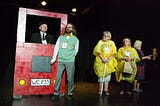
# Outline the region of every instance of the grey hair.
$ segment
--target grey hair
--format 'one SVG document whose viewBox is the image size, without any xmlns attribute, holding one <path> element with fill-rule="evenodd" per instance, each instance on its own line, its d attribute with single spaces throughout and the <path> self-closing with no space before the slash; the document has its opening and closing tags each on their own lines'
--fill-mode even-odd
<svg viewBox="0 0 160 106">
<path fill-rule="evenodd" d="M 109 37 L 111 40 L 112 35 L 110 31 L 104 31 L 103 34 L 104 35 L 110 36 Z"/>
<path fill-rule="evenodd" d="M 142 46 L 142 41 L 140 40 L 136 40 L 133 45 L 135 48 L 140 49 L 141 44 Z"/>
</svg>

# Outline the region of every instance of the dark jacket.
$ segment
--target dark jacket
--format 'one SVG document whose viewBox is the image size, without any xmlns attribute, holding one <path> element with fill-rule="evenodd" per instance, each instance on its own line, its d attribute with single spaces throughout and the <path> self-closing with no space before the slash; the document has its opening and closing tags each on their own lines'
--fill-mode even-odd
<svg viewBox="0 0 160 106">
<path fill-rule="evenodd" d="M 41 34 L 39 33 L 33 33 L 31 37 L 31 38 L 30 42 L 35 43 L 42 43 L 41 36 Z M 47 42 L 47 44 L 53 44 L 54 42 L 53 36 L 49 34 L 48 33 L 45 37 L 45 38 Z"/>
</svg>

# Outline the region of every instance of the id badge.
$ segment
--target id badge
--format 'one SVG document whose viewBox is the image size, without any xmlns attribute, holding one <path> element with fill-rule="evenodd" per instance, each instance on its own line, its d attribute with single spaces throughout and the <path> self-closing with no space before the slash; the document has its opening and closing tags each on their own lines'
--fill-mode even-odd
<svg viewBox="0 0 160 106">
<path fill-rule="evenodd" d="M 129 52 L 125 52 L 125 56 L 128 56 L 129 58 L 130 54 Z"/>
<path fill-rule="evenodd" d="M 110 49 L 111 48 L 108 47 L 104 48 L 106 53 L 108 53 L 106 54 L 110 53 Z"/>
<path fill-rule="evenodd" d="M 67 43 L 62 43 L 62 48 L 67 48 Z"/>
</svg>

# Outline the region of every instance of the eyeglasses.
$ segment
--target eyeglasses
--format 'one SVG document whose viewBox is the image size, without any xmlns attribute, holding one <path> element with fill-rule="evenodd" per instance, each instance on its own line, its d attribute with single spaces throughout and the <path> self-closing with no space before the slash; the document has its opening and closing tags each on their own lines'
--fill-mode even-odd
<svg viewBox="0 0 160 106">
<path fill-rule="evenodd" d="M 71 27 L 65 27 L 68 28 L 73 28 Z"/>
</svg>

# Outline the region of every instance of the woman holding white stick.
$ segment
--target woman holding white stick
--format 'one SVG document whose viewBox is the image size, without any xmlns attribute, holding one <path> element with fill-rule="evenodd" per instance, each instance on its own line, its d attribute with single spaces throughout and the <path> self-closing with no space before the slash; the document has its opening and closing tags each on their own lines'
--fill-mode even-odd
<svg viewBox="0 0 160 106">
<path fill-rule="evenodd" d="M 114 41 L 111 40 L 111 32 L 107 31 L 104 31 L 103 34 L 103 38 L 100 40 L 98 42 L 95 47 L 93 51 L 93 55 L 95 55 L 94 68 L 95 73 L 98 77 L 99 87 L 99 95 L 102 95 L 103 91 L 105 92 L 105 95 L 110 95 L 109 92 L 108 86 L 111 79 L 111 73 L 116 71 L 117 63 L 116 59 L 115 58 L 117 51 L 116 45 L 115 45 Z"/>
</svg>

